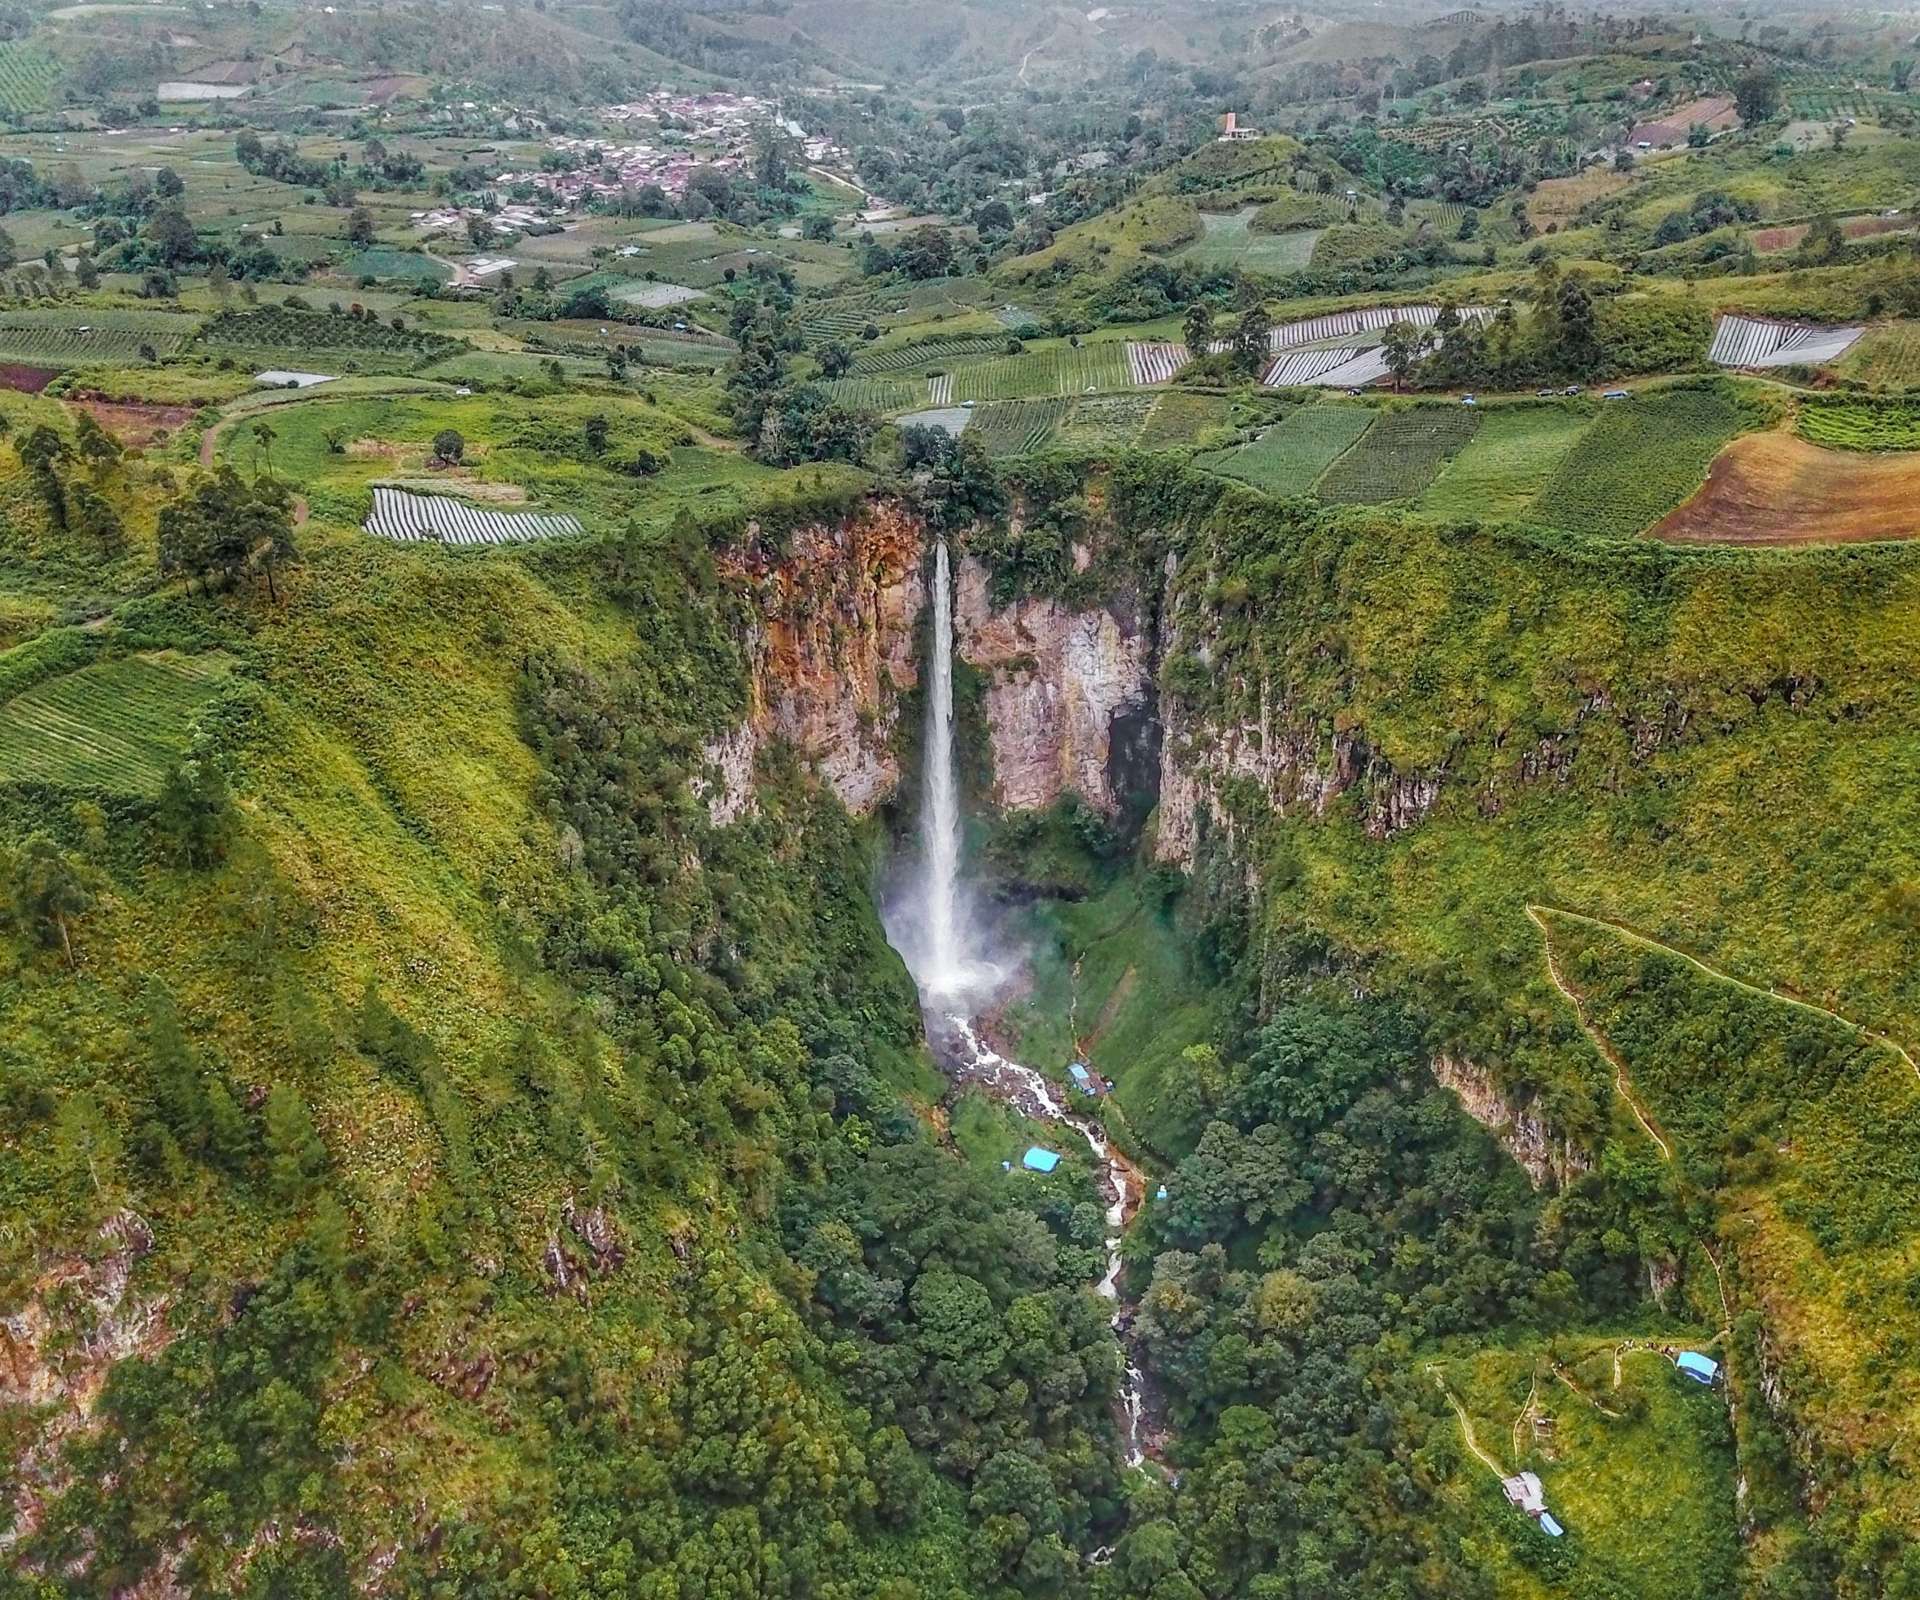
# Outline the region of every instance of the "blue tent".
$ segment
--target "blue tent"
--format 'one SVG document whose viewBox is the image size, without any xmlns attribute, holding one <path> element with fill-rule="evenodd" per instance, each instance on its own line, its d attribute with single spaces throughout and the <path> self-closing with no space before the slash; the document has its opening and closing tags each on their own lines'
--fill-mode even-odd
<svg viewBox="0 0 1920 1600">
<path fill-rule="evenodd" d="M 1091 1078 L 1088 1068 L 1080 1062 L 1075 1062 L 1069 1065 L 1069 1073 L 1076 1087 L 1085 1092 L 1091 1092 L 1092 1085 Z"/>
<path fill-rule="evenodd" d="M 1539 1525 L 1544 1532 L 1552 1537 L 1559 1538 L 1563 1533 L 1563 1528 L 1550 1513 L 1543 1511 L 1538 1518 Z"/>
<path fill-rule="evenodd" d="M 1156 1201 L 1166 1201 L 1169 1196 L 1168 1188 L 1164 1185 L 1160 1185 L 1157 1190 L 1155 1197 Z"/>
<path fill-rule="evenodd" d="M 1051 1173 L 1061 1159 L 1058 1153 L 1039 1147 L 1030 1147 L 1024 1154 L 1023 1165 L 1028 1170 L 1040 1173 Z"/>
<path fill-rule="evenodd" d="M 1714 1360 L 1698 1352 L 1684 1351 L 1676 1359 L 1676 1365 L 1679 1370 L 1702 1384 L 1711 1385 L 1716 1381 L 1718 1365 Z"/>
</svg>

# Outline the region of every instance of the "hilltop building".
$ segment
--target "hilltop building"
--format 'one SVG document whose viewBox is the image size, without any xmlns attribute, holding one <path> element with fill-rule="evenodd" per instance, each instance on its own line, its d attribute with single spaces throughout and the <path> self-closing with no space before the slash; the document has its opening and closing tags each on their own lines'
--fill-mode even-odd
<svg viewBox="0 0 1920 1600">
<path fill-rule="evenodd" d="M 1217 142 L 1241 142 L 1257 140 L 1262 136 L 1259 129 L 1239 123 L 1237 112 L 1228 111 L 1222 119 L 1222 130 L 1218 136 Z"/>
</svg>

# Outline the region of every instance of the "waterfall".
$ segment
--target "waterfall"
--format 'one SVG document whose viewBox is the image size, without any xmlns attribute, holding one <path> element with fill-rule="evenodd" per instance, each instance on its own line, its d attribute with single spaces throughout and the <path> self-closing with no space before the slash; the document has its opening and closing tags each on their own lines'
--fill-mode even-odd
<svg viewBox="0 0 1920 1600">
<path fill-rule="evenodd" d="M 930 994 L 952 996 L 964 988 L 967 977 L 965 918 L 959 888 L 961 829 L 953 747 L 953 625 L 949 545 L 943 537 L 937 542 L 933 597 L 933 632 L 923 769 L 922 835 L 925 879 L 925 943 L 922 982 Z"/>
<path fill-rule="evenodd" d="M 921 798 L 919 870 L 907 893 L 891 896 L 883 912 L 889 933 L 918 984 L 930 1034 L 950 1076 L 982 1090 L 1029 1119 L 1051 1123 L 1084 1141 L 1096 1165 L 1098 1185 L 1106 1201 L 1105 1269 L 1096 1291 L 1115 1306 L 1111 1321 L 1127 1355 L 1115 1405 L 1126 1465 L 1139 1467 L 1147 1460 L 1146 1379 L 1125 1337 L 1133 1308 L 1121 1300 L 1121 1240 L 1145 1187 L 1143 1177 L 1110 1142 L 1099 1120 L 1070 1112 L 1043 1073 L 998 1053 L 983 1037 L 978 1011 L 989 1006 L 1008 973 L 982 956 L 961 869 L 963 837 L 954 751 L 954 594 L 949 548 L 943 537 L 936 544 L 931 602 L 932 634 L 924 675 L 927 688 Z M 1098 1565 L 1112 1556 L 1105 1549 L 1088 1558 Z"/>
</svg>

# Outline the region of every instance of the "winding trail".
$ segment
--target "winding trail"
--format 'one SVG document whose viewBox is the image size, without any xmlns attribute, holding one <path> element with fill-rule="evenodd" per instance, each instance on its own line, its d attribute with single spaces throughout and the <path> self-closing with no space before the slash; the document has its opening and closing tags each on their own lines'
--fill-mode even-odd
<svg viewBox="0 0 1920 1600">
<path fill-rule="evenodd" d="M 1619 919 L 1594 915 L 1544 903 L 1527 903 L 1526 914 L 1546 933 L 1540 912 L 1609 931 L 1628 942 L 1679 959 L 1717 983 L 1834 1021 L 1894 1053 L 1920 1081 L 1920 1065 L 1909 1051 L 1889 1035 L 1830 1008 L 1781 989 L 1744 980 L 1715 967 L 1687 951 L 1659 939 Z M 1550 970 L 1552 961 L 1550 941 L 1548 955 Z"/>
<path fill-rule="evenodd" d="M 1642 1129 L 1659 1149 L 1663 1158 L 1671 1165 L 1674 1159 L 1671 1147 L 1659 1132 L 1634 1091 L 1624 1062 L 1605 1035 L 1588 1016 L 1583 998 L 1565 979 L 1559 970 L 1553 948 L 1551 932 L 1541 914 L 1568 915 L 1555 909 L 1528 903 L 1524 909 L 1541 933 L 1549 979 L 1573 1009 L 1580 1026 L 1596 1050 L 1613 1069 L 1615 1090 L 1631 1110 Z"/>
<path fill-rule="evenodd" d="M 1439 1364 L 1429 1364 L 1425 1370 L 1434 1376 L 1437 1385 L 1455 1413 L 1466 1445 L 1470 1453 L 1498 1478 L 1504 1481 L 1508 1475 L 1504 1467 L 1479 1444 L 1470 1418 L 1463 1403 L 1448 1384 Z"/>
</svg>

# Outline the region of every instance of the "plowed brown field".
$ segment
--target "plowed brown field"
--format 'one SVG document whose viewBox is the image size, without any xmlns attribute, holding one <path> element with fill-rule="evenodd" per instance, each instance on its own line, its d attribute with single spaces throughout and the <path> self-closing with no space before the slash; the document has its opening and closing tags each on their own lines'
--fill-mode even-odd
<svg viewBox="0 0 1920 1600">
<path fill-rule="evenodd" d="M 1786 432 L 1769 432 L 1738 438 L 1714 460 L 1703 488 L 1652 530 L 1652 537 L 1678 543 L 1777 545 L 1905 539 L 1920 535 L 1920 453 L 1871 454 L 1823 449 Z"/>
</svg>

